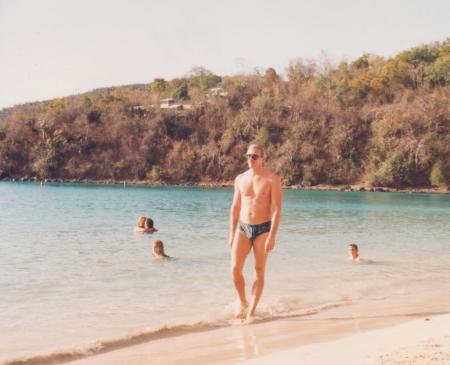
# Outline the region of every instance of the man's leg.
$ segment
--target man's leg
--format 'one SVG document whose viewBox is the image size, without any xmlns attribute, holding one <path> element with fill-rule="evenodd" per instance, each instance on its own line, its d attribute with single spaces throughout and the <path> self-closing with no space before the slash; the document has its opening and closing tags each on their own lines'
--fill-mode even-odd
<svg viewBox="0 0 450 365">
<path fill-rule="evenodd" d="M 255 279 L 252 288 L 252 297 L 250 307 L 248 312 L 247 317 L 248 318 L 255 315 L 255 311 L 263 291 L 264 285 L 265 264 L 266 264 L 267 255 L 265 251 L 265 241 L 269 233 L 269 232 L 258 235 L 254 241 L 253 245 L 254 259 L 254 273 Z"/>
<path fill-rule="evenodd" d="M 241 307 L 237 317 L 241 318 L 245 318 L 248 305 L 246 298 L 245 291 L 245 281 L 242 273 L 244 264 L 247 257 L 250 251 L 251 247 L 251 243 L 243 233 L 238 229 L 237 229 L 233 243 L 232 247 L 231 260 L 231 271 L 234 284 L 239 296 L 240 302 Z"/>
</svg>

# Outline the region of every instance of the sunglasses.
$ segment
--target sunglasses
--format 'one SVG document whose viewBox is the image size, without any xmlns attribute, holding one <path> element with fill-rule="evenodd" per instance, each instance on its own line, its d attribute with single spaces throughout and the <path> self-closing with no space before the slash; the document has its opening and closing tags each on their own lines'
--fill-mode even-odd
<svg viewBox="0 0 450 365">
<path fill-rule="evenodd" d="M 259 155 L 255 154 L 246 154 L 246 157 L 249 158 L 250 158 L 255 161 L 259 159 L 260 157 Z"/>
</svg>

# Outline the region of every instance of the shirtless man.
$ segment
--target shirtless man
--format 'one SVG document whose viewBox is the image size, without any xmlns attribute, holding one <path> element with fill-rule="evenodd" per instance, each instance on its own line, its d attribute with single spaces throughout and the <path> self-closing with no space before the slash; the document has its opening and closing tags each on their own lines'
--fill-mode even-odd
<svg viewBox="0 0 450 365">
<path fill-rule="evenodd" d="M 280 220 L 282 200 L 281 180 L 278 176 L 264 167 L 264 151 L 261 146 L 253 144 L 248 147 L 246 156 L 249 169 L 235 178 L 234 195 L 230 215 L 230 231 L 228 243 L 231 248 L 231 269 L 233 281 L 240 300 L 240 310 L 237 317 L 249 321 L 254 315 L 264 287 L 264 277 L 266 260 L 269 252 L 274 248 L 276 235 Z M 250 308 L 246 298 L 245 289 L 245 282 L 242 271 L 246 259 L 252 247 L 254 256 L 254 270 L 255 280 L 253 284 Z"/>
</svg>

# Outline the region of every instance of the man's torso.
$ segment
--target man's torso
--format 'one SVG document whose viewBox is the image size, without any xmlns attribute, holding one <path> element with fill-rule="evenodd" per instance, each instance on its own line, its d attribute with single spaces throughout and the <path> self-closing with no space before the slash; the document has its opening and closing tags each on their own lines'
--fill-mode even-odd
<svg viewBox="0 0 450 365">
<path fill-rule="evenodd" d="M 258 224 L 270 221 L 271 217 L 271 199 L 273 174 L 266 170 L 256 175 L 249 170 L 238 177 L 238 186 L 241 196 L 241 205 L 240 216 L 239 218 L 242 222 L 250 224 Z"/>
</svg>

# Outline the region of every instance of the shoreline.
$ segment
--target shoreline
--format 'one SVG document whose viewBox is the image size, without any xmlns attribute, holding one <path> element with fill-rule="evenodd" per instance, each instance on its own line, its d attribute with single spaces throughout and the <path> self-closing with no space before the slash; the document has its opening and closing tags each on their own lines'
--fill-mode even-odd
<svg viewBox="0 0 450 365">
<path fill-rule="evenodd" d="M 384 344 L 367 341 L 375 333 L 381 332 L 381 338 L 390 337 L 392 350 L 401 349 L 401 340 L 392 335 L 400 326 L 413 326 L 417 323 L 439 323 L 436 316 L 444 316 L 450 321 L 450 298 L 448 293 L 439 293 L 430 301 L 430 297 L 413 294 L 381 300 L 377 299 L 353 302 L 349 306 L 335 307 L 309 315 L 302 314 L 271 320 L 260 319 L 250 324 L 233 323 L 221 328 L 203 328 L 203 330 L 176 334 L 161 338 L 145 338 L 129 343 L 123 343 L 108 349 L 99 344 L 98 351 L 75 354 L 56 352 L 27 359 L 18 359 L 5 363 L 11 365 L 44 365 L 69 363 L 75 365 L 146 365 L 150 363 L 157 365 L 263 365 L 275 363 L 295 364 L 306 355 L 304 365 L 330 365 L 329 360 L 336 355 L 338 360 L 345 360 L 341 357 L 349 353 L 348 349 L 353 342 L 362 349 L 361 356 L 370 350 Z M 311 347 L 316 357 L 324 356 L 329 362 L 307 361 L 311 355 Z M 337 361 L 336 364 L 347 364 L 347 361 Z M 403 331 L 404 336 L 408 336 L 409 331 Z M 361 365 L 364 363 L 356 361 L 354 365 Z M 378 362 L 373 365 L 391 364 Z M 354 356 L 358 360 L 362 357 Z"/>
<path fill-rule="evenodd" d="M 366 332 L 348 336 L 335 340 L 293 348 L 254 359 L 236 362 L 235 365 L 267 365 L 279 363 L 287 365 L 305 364 L 310 365 L 329 365 L 330 363 L 352 365 L 389 365 L 393 364 L 402 365 L 420 364 L 441 365 L 450 363 L 450 314 L 441 314 L 443 315 L 427 316 L 386 328 L 371 330 Z"/>
<path fill-rule="evenodd" d="M 328 350 L 321 350 L 331 341 L 344 341 L 348 338 L 369 336 L 374 331 L 384 331 L 388 334 L 398 326 L 407 325 L 421 319 L 446 314 L 450 319 L 450 298 L 448 293 L 440 293 L 433 296 L 432 302 L 426 295 L 420 296 L 413 294 L 406 296 L 392 297 L 380 300 L 367 300 L 357 301 L 345 306 L 330 307 L 326 310 L 309 315 L 299 315 L 267 321 L 263 320 L 247 325 L 232 325 L 214 330 L 158 340 L 124 348 L 74 361 L 72 365 L 120 365 L 126 363 L 130 365 L 146 365 L 150 362 L 156 365 L 229 365 L 233 364 L 254 365 L 285 363 L 283 353 L 291 351 L 300 351 L 311 346 L 318 346 L 318 355 Z M 301 362 L 310 365 L 328 365 L 333 362 L 318 363 Z M 262 362 L 266 357 L 281 361 Z M 297 357 L 294 355 L 292 364 L 298 364 Z M 333 353 L 327 352 L 329 361 L 333 357 Z M 174 348 L 179 349 L 175 354 L 170 350 Z M 395 346 L 397 340 L 394 336 L 393 343 Z M 343 348 L 345 354 L 348 346 Z"/>
<path fill-rule="evenodd" d="M 381 186 L 369 186 L 362 184 L 350 184 L 334 185 L 328 184 L 306 185 L 296 184 L 298 185 L 282 185 L 284 190 L 322 191 L 360 192 L 377 192 L 398 193 L 421 194 L 450 194 L 450 189 L 425 187 L 394 188 Z M 46 179 L 44 184 L 68 184 L 91 185 L 124 185 L 148 187 L 178 187 L 215 188 L 233 188 L 233 181 L 213 182 L 183 182 L 177 183 L 161 182 L 154 182 L 146 180 L 102 180 L 80 179 Z M 38 184 L 41 182 L 34 178 L 2 178 L 0 182 L 22 182 Z"/>
</svg>

